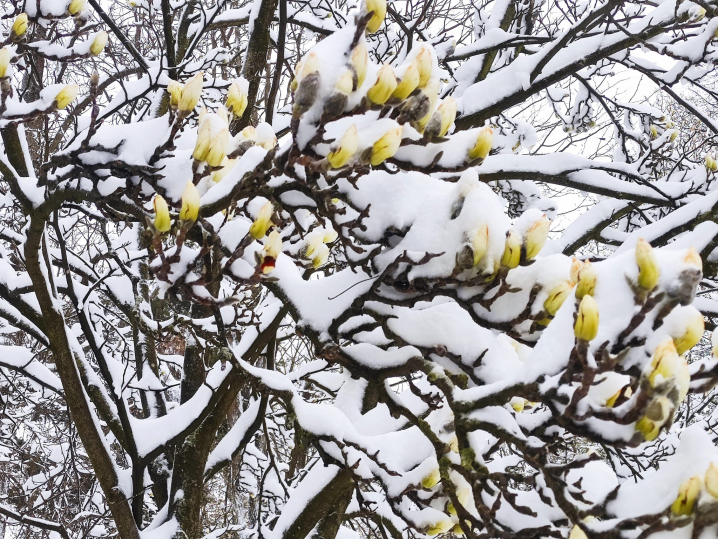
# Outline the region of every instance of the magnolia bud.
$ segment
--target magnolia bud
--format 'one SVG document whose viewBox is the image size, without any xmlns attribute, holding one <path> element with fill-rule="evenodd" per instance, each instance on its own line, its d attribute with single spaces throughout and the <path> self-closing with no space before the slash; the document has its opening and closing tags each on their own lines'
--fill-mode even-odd
<svg viewBox="0 0 718 539">
<path fill-rule="evenodd" d="M 210 143 L 210 148 L 205 160 L 210 167 L 215 167 L 220 166 L 226 155 L 229 145 L 229 132 L 227 127 L 222 127 L 213 137 Z"/>
<path fill-rule="evenodd" d="M 182 204 L 179 217 L 183 222 L 193 222 L 197 220 L 201 198 L 200 195 L 192 181 L 189 181 L 182 195 Z"/>
<path fill-rule="evenodd" d="M 330 166 L 335 169 L 345 166 L 356 152 L 358 147 L 358 137 L 356 125 L 352 124 L 339 141 L 339 146 L 332 150 L 327 156 L 327 160 Z"/>
<path fill-rule="evenodd" d="M 715 463 L 711 463 L 708 469 L 705 474 L 705 478 L 704 478 L 706 490 L 712 497 L 718 499 L 718 465 Z"/>
<path fill-rule="evenodd" d="M 26 13 L 20 13 L 16 18 L 12 26 L 11 31 L 11 39 L 18 39 L 24 36 L 27 30 L 28 26 L 28 17 Z"/>
<path fill-rule="evenodd" d="M 387 101 L 397 87 L 397 80 L 391 65 L 385 64 L 379 69 L 376 83 L 368 90 L 367 97 L 372 104 L 382 105 Z"/>
<path fill-rule="evenodd" d="M 228 159 L 225 157 L 222 161 L 220 170 L 213 171 L 211 177 L 214 182 L 218 183 L 233 169 L 236 164 L 237 159 Z"/>
<path fill-rule="evenodd" d="M 178 106 L 179 110 L 183 112 L 190 112 L 195 108 L 201 96 L 203 87 L 203 73 L 199 72 L 188 81 L 184 86 L 182 90 Z"/>
<path fill-rule="evenodd" d="M 90 47 L 90 53 L 95 56 L 99 55 L 104 49 L 108 41 L 108 35 L 106 31 L 101 31 L 96 34 Z"/>
<path fill-rule="evenodd" d="M 229 87 L 226 102 L 226 106 L 229 111 L 237 117 L 241 117 L 246 109 L 248 102 L 247 92 L 237 82 L 233 82 Z"/>
<path fill-rule="evenodd" d="M 524 410 L 525 404 L 525 399 L 524 399 L 520 397 L 513 397 L 510 401 L 511 406 L 515 412 L 520 413 Z"/>
<path fill-rule="evenodd" d="M 549 292 L 549 294 L 543 305 L 545 311 L 554 316 L 562 305 L 572 290 L 573 284 L 569 281 L 563 281 L 552 288 Z"/>
<path fill-rule="evenodd" d="M 90 85 L 94 87 L 95 87 L 99 84 L 100 80 L 100 76 L 98 71 L 96 70 L 98 69 L 93 69 L 93 71 L 90 77 Z"/>
<path fill-rule="evenodd" d="M 447 532 L 453 528 L 454 524 L 452 520 L 446 519 L 439 522 L 428 528 L 426 532 L 427 535 L 432 536 L 443 534 Z"/>
<path fill-rule="evenodd" d="M 579 279 L 579 274 L 580 270 L 583 266 L 583 262 L 575 257 L 572 257 L 572 264 L 570 270 L 570 279 L 573 283 L 577 283 Z"/>
<path fill-rule="evenodd" d="M 513 269 L 519 265 L 521 253 L 521 238 L 519 233 L 513 230 L 507 231 L 505 247 L 501 260 L 501 265 L 509 269 Z"/>
<path fill-rule="evenodd" d="M 279 232 L 276 230 L 269 234 L 265 243 L 263 250 L 264 254 L 275 259 L 277 259 L 282 250 L 282 240 Z"/>
<path fill-rule="evenodd" d="M 649 369 L 648 379 L 651 386 L 655 388 L 658 385 L 672 379 L 676 372 L 679 357 L 672 337 L 665 337 L 655 349 Z"/>
<path fill-rule="evenodd" d="M 71 0 L 68 6 L 67 10 L 69 14 L 74 16 L 82 10 L 86 4 L 86 0 Z"/>
<path fill-rule="evenodd" d="M 698 310 L 689 306 L 684 308 L 684 314 L 687 308 L 688 312 L 682 318 L 683 327 L 681 336 L 674 336 L 675 346 L 678 354 L 682 355 L 698 343 L 702 337 L 705 330 L 705 326 L 703 316 Z"/>
<path fill-rule="evenodd" d="M 368 21 L 366 29 L 370 33 L 375 33 L 380 27 L 385 17 L 387 9 L 386 0 L 365 0 L 365 13 L 372 13 L 372 18 Z"/>
<path fill-rule="evenodd" d="M 396 154 L 400 146 L 403 132 L 403 127 L 401 125 L 388 131 L 378 140 L 373 145 L 370 157 L 371 166 L 376 166 Z"/>
<path fill-rule="evenodd" d="M 705 159 L 705 168 L 711 171 L 715 171 L 718 170 L 718 164 L 715 159 L 711 154 L 706 154 Z"/>
<path fill-rule="evenodd" d="M 578 525 L 574 525 L 571 531 L 568 539 L 588 539 L 586 534 L 585 533 Z"/>
<path fill-rule="evenodd" d="M 153 203 L 155 214 L 154 226 L 157 231 L 161 233 L 169 232 L 171 225 L 171 221 L 167 203 L 163 197 L 159 195 L 154 197 Z"/>
<path fill-rule="evenodd" d="M 212 131 L 211 120 L 204 108 L 200 114 L 199 126 L 195 148 L 193 152 L 193 158 L 199 161 L 205 161 L 209 152 L 211 140 L 211 129 Z"/>
<path fill-rule="evenodd" d="M 312 260 L 312 264 L 315 269 L 317 269 L 322 266 L 327 262 L 330 251 L 326 244 L 320 243 L 316 248 L 313 255 Z"/>
<path fill-rule="evenodd" d="M 452 534 L 457 536 L 461 536 L 465 535 L 465 533 L 460 524 L 456 524 L 452 529 L 451 532 Z"/>
<path fill-rule="evenodd" d="M 695 503 L 701 491 L 701 478 L 698 476 L 694 476 L 682 484 L 679 488 L 679 492 L 678 496 L 671 506 L 671 511 L 674 516 L 688 516 L 692 514 Z"/>
<path fill-rule="evenodd" d="M 170 80 L 166 88 L 168 93 L 170 97 L 170 106 L 173 110 L 178 108 L 179 103 L 182 95 L 183 85 L 177 81 L 173 80 Z"/>
<path fill-rule="evenodd" d="M 597 278 L 596 271 L 590 261 L 586 261 L 578 271 L 578 283 L 576 289 L 575 296 L 577 299 L 581 299 L 587 294 L 592 296 L 594 295 Z"/>
<path fill-rule="evenodd" d="M 261 207 L 257 218 L 250 227 L 249 232 L 252 237 L 257 240 L 263 238 L 272 224 L 271 220 L 274 210 L 274 208 L 271 202 L 267 202 Z"/>
<path fill-rule="evenodd" d="M 489 236 L 489 231 L 487 223 L 482 223 L 474 232 L 471 239 L 471 243 L 473 252 L 473 265 L 476 266 L 484 256 L 488 248 Z"/>
<path fill-rule="evenodd" d="M 10 51 L 7 47 L 3 47 L 0 51 L 0 78 L 5 78 L 8 74 L 8 69 L 12 56 Z"/>
<path fill-rule="evenodd" d="M 678 136 L 678 132 L 677 130 L 673 130 L 670 135 L 669 138 L 669 139 L 671 142 L 675 141 Z"/>
<path fill-rule="evenodd" d="M 652 124 L 651 123 L 649 130 L 651 139 L 656 139 L 658 136 L 658 131 L 656 126 Z"/>
<path fill-rule="evenodd" d="M 57 109 L 61 110 L 65 108 L 75 99 L 77 95 L 79 90 L 79 86 L 74 84 L 65 86 L 55 97 L 55 102 Z"/>
<path fill-rule="evenodd" d="M 480 129 L 478 135 L 476 143 L 469 151 L 468 156 L 471 161 L 479 159 L 483 160 L 487 157 L 492 147 L 493 141 L 493 132 L 491 128 L 487 126 Z"/>
<path fill-rule="evenodd" d="M 353 79 L 352 74 L 348 69 L 340 76 L 335 85 L 335 89 L 339 92 L 346 94 L 350 94 L 353 89 Z"/>
<path fill-rule="evenodd" d="M 660 269 L 653 249 L 649 243 L 641 237 L 637 243 L 635 250 L 636 261 L 639 268 L 638 285 L 642 288 L 649 291 L 654 289 L 658 284 L 660 277 Z"/>
<path fill-rule="evenodd" d="M 695 248 L 691 247 L 688 250 L 688 252 L 684 258 L 684 263 L 697 269 L 702 272 L 703 266 L 702 260 L 700 255 Z"/>
<path fill-rule="evenodd" d="M 660 429 L 661 425 L 658 425 L 646 417 L 643 417 L 636 423 L 635 430 L 641 433 L 645 441 L 652 441 L 656 439 L 660 433 Z"/>
<path fill-rule="evenodd" d="M 413 61 L 406 69 L 401 77 L 401 79 L 392 94 L 392 97 L 400 101 L 404 101 L 417 87 L 419 82 L 419 70 L 416 61 Z"/>
<path fill-rule="evenodd" d="M 528 228 L 525 234 L 524 241 L 526 252 L 526 259 L 530 260 L 536 257 L 547 241 L 550 224 L 549 220 L 545 214 Z"/>
<path fill-rule="evenodd" d="M 435 468 L 431 473 L 422 479 L 421 484 L 424 488 L 430 489 L 438 483 L 440 479 L 440 472 L 438 468 Z"/>
<path fill-rule="evenodd" d="M 426 45 L 422 45 L 421 50 L 416 57 L 416 61 L 418 65 L 419 75 L 419 80 L 418 87 L 423 88 L 428 82 L 431 77 L 432 71 L 432 63 L 433 63 L 431 54 Z"/>
<path fill-rule="evenodd" d="M 578 309 L 578 313 L 574 329 L 574 333 L 577 339 L 585 341 L 592 341 L 596 336 L 598 331 L 599 321 L 599 315 L 598 306 L 592 295 L 585 295 L 582 299 Z"/>
<path fill-rule="evenodd" d="M 353 49 L 350 61 L 353 72 L 356 77 L 356 88 L 361 87 L 366 77 L 368 62 L 368 51 L 365 43 L 363 40 Z"/>
<path fill-rule="evenodd" d="M 318 247 L 323 244 L 323 236 L 319 233 L 312 233 L 307 240 L 306 246 L 305 246 L 303 254 L 306 258 L 312 258 Z"/>
<path fill-rule="evenodd" d="M 689 391 L 691 379 L 690 368 L 684 356 L 680 356 L 677 364 L 676 379 L 676 383 L 679 392 L 678 399 L 679 405 L 685 399 Z"/>
<path fill-rule="evenodd" d="M 337 240 L 338 236 L 338 233 L 334 230 L 329 229 L 325 232 L 322 238 L 322 241 L 326 244 L 332 243 Z"/>
<path fill-rule="evenodd" d="M 457 103 L 453 97 L 449 96 L 443 100 L 437 111 L 440 114 L 441 124 L 440 130 L 438 136 L 441 137 L 445 136 L 456 118 L 457 108 Z"/>
</svg>

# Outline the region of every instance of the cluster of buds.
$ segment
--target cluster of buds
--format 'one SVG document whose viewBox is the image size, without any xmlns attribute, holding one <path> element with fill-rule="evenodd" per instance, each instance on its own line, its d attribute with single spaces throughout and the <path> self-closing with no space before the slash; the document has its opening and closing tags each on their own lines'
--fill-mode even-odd
<svg viewBox="0 0 718 539">
<path fill-rule="evenodd" d="M 203 73 L 199 72 L 183 85 L 177 81 L 171 80 L 167 86 L 167 91 L 169 95 L 170 103 L 170 107 L 173 111 L 178 110 L 181 116 L 185 116 L 194 110 L 201 96 L 203 87 Z"/>
<path fill-rule="evenodd" d="M 11 28 L 10 40 L 14 42 L 21 40 L 27 32 L 28 24 L 28 17 L 26 13 L 20 13 L 16 18 Z"/>
<path fill-rule="evenodd" d="M 327 262 L 330 250 L 327 244 L 332 243 L 337 240 L 338 234 L 333 229 L 326 231 L 318 231 L 314 232 L 308 237 L 306 245 L 302 253 L 303 257 L 311 260 L 312 266 L 316 269 L 322 266 Z"/>
<path fill-rule="evenodd" d="M 220 167 L 228 152 L 230 138 L 228 120 L 226 110 L 221 106 L 216 113 L 207 113 L 205 109 L 201 112 L 198 128 L 198 134 L 196 144 L 193 153 L 193 158 L 198 162 L 206 162 L 209 167 Z"/>
<path fill-rule="evenodd" d="M 561 281 L 550 289 L 548 295 L 543 304 L 544 311 L 549 315 L 537 323 L 544 326 L 548 325 L 575 287 L 574 297 L 578 300 L 583 300 L 584 297 L 588 296 L 592 298 L 584 307 L 584 314 L 588 314 L 594 305 L 593 296 L 595 292 L 597 277 L 595 269 L 592 264 L 588 261 L 583 262 L 574 257 L 570 271 L 570 279 Z M 596 307 L 596 330 L 598 322 L 598 312 Z M 582 333 L 585 329 L 585 325 L 582 321 Z"/>
<path fill-rule="evenodd" d="M 182 223 L 183 228 L 189 228 L 197 220 L 198 216 L 201 197 L 193 182 L 189 181 L 186 186 L 181 198 L 181 208 L 179 214 L 179 218 Z M 172 223 L 169 207 L 165 199 L 160 195 L 156 195 L 153 200 L 153 204 L 155 215 L 152 225 L 152 229 L 155 235 L 160 236 L 170 231 Z"/>
<path fill-rule="evenodd" d="M 691 518 L 695 515 L 702 520 L 704 525 L 710 525 L 718 522 L 718 467 L 717 463 L 711 463 L 703 476 L 697 475 L 690 478 L 680 485 L 678 495 L 671 506 L 671 513 L 674 518 Z"/>
</svg>

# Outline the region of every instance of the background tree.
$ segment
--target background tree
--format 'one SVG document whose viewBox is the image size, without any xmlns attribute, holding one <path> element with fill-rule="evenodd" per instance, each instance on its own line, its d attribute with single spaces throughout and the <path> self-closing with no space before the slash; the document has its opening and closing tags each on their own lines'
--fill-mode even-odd
<svg viewBox="0 0 718 539">
<path fill-rule="evenodd" d="M 715 326 L 717 164 L 712 154 L 715 60 L 718 4 L 705 2 L 493 1 L 481 4 L 428 0 L 422 3 L 269 0 L 102 3 L 95 0 L 2 1 L 4 47 L 0 52 L 0 207 L 0 315 L 2 319 L 0 511 L 14 536 L 217 537 L 232 534 L 268 539 L 360 535 L 394 539 L 450 534 L 481 538 L 715 537 L 718 532 L 717 352 L 702 334 Z"/>
</svg>

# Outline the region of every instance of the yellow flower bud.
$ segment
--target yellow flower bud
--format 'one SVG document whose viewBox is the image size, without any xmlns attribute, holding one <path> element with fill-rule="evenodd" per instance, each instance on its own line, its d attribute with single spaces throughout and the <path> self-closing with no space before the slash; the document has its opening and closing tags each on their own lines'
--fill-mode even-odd
<svg viewBox="0 0 718 539">
<path fill-rule="evenodd" d="M 578 525 L 574 525 L 570 533 L 569 538 L 570 539 L 588 539 L 586 534 L 585 533 Z"/>
<path fill-rule="evenodd" d="M 257 218 L 250 227 L 249 232 L 252 237 L 257 240 L 262 239 L 272 224 L 271 220 L 274 210 L 274 208 L 271 202 L 267 202 L 261 207 Z"/>
<path fill-rule="evenodd" d="M 327 230 L 324 235 L 322 239 L 325 244 L 333 243 L 338 237 L 338 233 L 334 230 Z"/>
<path fill-rule="evenodd" d="M 510 269 L 517 267 L 519 265 L 521 252 L 521 239 L 519 233 L 513 230 L 507 231 L 505 247 L 501 260 L 501 265 Z"/>
<path fill-rule="evenodd" d="M 318 247 L 323 244 L 323 236 L 318 233 L 313 233 L 308 239 L 304 251 L 304 256 L 307 258 L 312 258 Z"/>
<path fill-rule="evenodd" d="M 228 173 L 233 169 L 236 164 L 237 159 L 228 159 L 225 157 L 222 162 L 220 170 L 213 171 L 211 177 L 214 182 L 218 183 L 227 176 Z"/>
<path fill-rule="evenodd" d="M 400 146 L 403 132 L 403 126 L 399 126 L 388 131 L 378 140 L 374 144 L 371 152 L 370 159 L 372 166 L 376 166 L 383 162 L 387 159 L 395 155 Z"/>
<path fill-rule="evenodd" d="M 365 0 L 365 13 L 373 13 L 371 18 L 367 24 L 367 31 L 370 33 L 375 33 L 380 27 L 385 17 L 387 9 L 386 0 Z"/>
<path fill-rule="evenodd" d="M 711 171 L 714 171 L 718 170 L 718 164 L 712 154 L 706 154 L 705 159 L 705 168 Z"/>
<path fill-rule="evenodd" d="M 161 233 L 165 233 L 169 231 L 171 226 L 171 221 L 168 206 L 166 201 L 162 196 L 158 195 L 154 197 L 153 203 L 155 214 L 154 226 L 157 231 Z"/>
<path fill-rule="evenodd" d="M 26 13 L 20 13 L 16 18 L 12 26 L 11 31 L 11 36 L 16 39 L 22 37 L 26 33 L 28 26 L 28 17 Z"/>
<path fill-rule="evenodd" d="M 590 261 L 586 261 L 581 267 L 578 272 L 578 283 L 576 289 L 575 296 L 577 299 L 581 299 L 587 294 L 592 296 L 594 295 L 597 278 L 596 271 Z"/>
<path fill-rule="evenodd" d="M 682 355 L 698 343 L 702 337 L 705 330 L 704 320 L 702 314 L 696 309 L 690 309 L 689 314 L 681 321 L 684 323 L 683 332 L 680 336 L 674 336 L 675 346 L 678 354 Z"/>
<path fill-rule="evenodd" d="M 463 529 L 461 528 L 460 524 L 456 524 L 452 529 L 452 534 L 458 536 L 462 536 L 465 534 Z"/>
<path fill-rule="evenodd" d="M 572 264 L 570 270 L 570 278 L 573 283 L 578 283 L 580 270 L 583 266 L 583 262 L 575 257 L 572 257 Z"/>
<path fill-rule="evenodd" d="M 210 142 L 209 152 L 208 153 L 205 160 L 210 167 L 215 167 L 220 166 L 226 155 L 229 145 L 229 132 L 227 128 L 223 127 L 216 133 Z"/>
<path fill-rule="evenodd" d="M 475 145 L 470 149 L 468 154 L 469 160 L 485 159 L 488 155 L 493 145 L 493 132 L 491 128 L 487 126 L 480 129 L 477 138 Z"/>
<path fill-rule="evenodd" d="M 445 136 L 456 118 L 457 108 L 457 103 L 453 97 L 449 96 L 443 100 L 441 104 L 438 108 L 438 112 L 440 113 L 441 121 L 441 128 L 438 136 L 441 137 Z"/>
<path fill-rule="evenodd" d="M 450 450 L 453 452 L 458 453 L 459 451 L 459 446 L 458 439 L 456 435 L 454 435 L 449 442 Z"/>
<path fill-rule="evenodd" d="M 652 247 L 646 240 L 640 238 L 637 243 L 635 251 L 636 262 L 639 268 L 638 285 L 642 288 L 649 291 L 654 289 L 658 284 L 660 277 L 660 269 L 658 265 L 657 259 Z"/>
<path fill-rule="evenodd" d="M 544 213 L 544 215 L 531 225 L 526 231 L 524 241 L 526 252 L 526 257 L 528 261 L 536 257 L 547 241 L 550 224 L 549 220 Z"/>
<path fill-rule="evenodd" d="M 353 51 L 350 60 L 351 65 L 357 78 L 357 88 L 361 87 L 366 77 L 368 62 L 368 51 L 365 43 L 362 39 Z"/>
<path fill-rule="evenodd" d="M 200 118 L 197 138 L 195 148 L 193 152 L 193 158 L 199 161 L 205 161 L 210 150 L 211 136 L 211 121 L 209 117 L 203 109 L 203 113 L 200 114 Z"/>
<path fill-rule="evenodd" d="M 438 535 L 446 533 L 454 527 L 453 520 L 446 519 L 437 523 L 433 526 L 429 527 L 427 531 L 427 535 L 432 536 Z"/>
<path fill-rule="evenodd" d="M 636 423 L 635 430 L 639 432 L 643 435 L 644 440 L 649 442 L 655 440 L 658 436 L 660 432 L 660 425 L 658 425 L 652 421 L 645 417 L 643 417 Z"/>
<path fill-rule="evenodd" d="M 545 311 L 554 316 L 571 292 L 573 285 L 570 281 L 563 281 L 552 288 L 549 292 L 549 294 L 543 305 Z"/>
<path fill-rule="evenodd" d="M 679 403 L 683 402 L 689 392 L 691 379 L 689 366 L 684 356 L 680 356 L 678 360 L 676 374 L 676 383 L 679 391 L 678 402 Z"/>
<path fill-rule="evenodd" d="M 701 478 L 698 476 L 694 476 L 682 484 L 679 488 L 679 492 L 678 496 L 671 506 L 671 511 L 674 516 L 687 516 L 693 514 L 694 505 L 701 491 Z"/>
<path fill-rule="evenodd" d="M 658 136 L 658 131 L 656 126 L 652 124 L 651 123 L 649 130 L 651 139 L 656 139 Z"/>
<path fill-rule="evenodd" d="M 75 99 L 77 95 L 79 90 L 79 86 L 74 84 L 65 86 L 56 96 L 55 101 L 57 109 L 61 110 L 65 108 Z"/>
<path fill-rule="evenodd" d="M 440 472 L 438 468 L 435 468 L 431 473 L 422 479 L 421 484 L 424 488 L 430 489 L 438 483 L 440 479 Z"/>
<path fill-rule="evenodd" d="M 705 474 L 705 478 L 704 478 L 706 490 L 712 497 L 718 499 L 718 467 L 715 463 L 711 463 L 708 469 Z"/>
<path fill-rule="evenodd" d="M 82 10 L 86 4 L 86 0 L 71 0 L 68 6 L 67 10 L 69 14 L 74 16 Z"/>
<path fill-rule="evenodd" d="M 484 256 L 488 248 L 489 234 L 488 224 L 482 223 L 474 232 L 471 239 L 473 254 L 473 263 L 475 267 L 478 264 Z"/>
<path fill-rule="evenodd" d="M 197 220 L 201 198 L 200 195 L 192 181 L 189 181 L 182 195 L 182 204 L 179 217 L 183 222 L 193 222 Z"/>
<path fill-rule="evenodd" d="M 585 295 L 581 301 L 579 306 L 577 319 L 574 328 L 574 332 L 577 339 L 585 341 L 592 341 L 596 336 L 598 331 L 599 321 L 599 315 L 598 306 L 592 295 Z"/>
<path fill-rule="evenodd" d="M 376 83 L 368 90 L 367 97 L 372 104 L 382 105 L 387 101 L 397 87 L 397 81 L 392 66 L 388 64 L 385 64 L 379 69 Z"/>
<path fill-rule="evenodd" d="M 322 266 L 327 262 L 330 251 L 326 244 L 322 242 L 316 247 L 312 260 L 312 264 L 315 269 L 317 269 Z"/>
<path fill-rule="evenodd" d="M 684 259 L 684 263 L 688 265 L 692 266 L 701 271 L 703 270 L 703 265 L 701 257 L 699 253 L 692 247 L 690 247 L 687 254 Z"/>
<path fill-rule="evenodd" d="M 421 45 L 421 51 L 417 54 L 416 59 L 418 65 L 419 75 L 419 80 L 418 87 L 423 88 L 428 82 L 431 77 L 432 71 L 432 56 L 426 45 Z"/>
<path fill-rule="evenodd" d="M 400 101 L 404 101 L 417 87 L 420 79 L 418 66 L 416 61 L 413 61 L 405 70 L 396 88 L 392 93 L 392 97 Z"/>
<path fill-rule="evenodd" d="M 524 399 L 520 397 L 513 397 L 510 402 L 511 406 L 515 412 L 520 413 L 524 410 L 525 406 L 525 399 Z"/>
<path fill-rule="evenodd" d="M 177 81 L 173 80 L 170 80 L 167 86 L 167 91 L 170 97 L 170 107 L 175 110 L 178 106 L 182 95 L 183 85 Z"/>
<path fill-rule="evenodd" d="M 269 234 L 265 243 L 263 250 L 264 255 L 277 259 L 282 250 L 282 240 L 279 232 L 276 230 Z"/>
<path fill-rule="evenodd" d="M 353 88 L 353 80 L 352 73 L 347 69 L 339 78 L 335 84 L 335 88 L 337 91 L 347 95 L 351 93 Z"/>
<path fill-rule="evenodd" d="M 231 111 L 234 116 L 238 117 L 242 116 L 248 104 L 248 100 L 246 92 L 237 82 L 233 82 L 229 87 L 226 102 L 226 106 L 229 111 Z"/>
<path fill-rule="evenodd" d="M 332 150 L 327 156 L 327 161 L 332 168 L 337 169 L 346 165 L 356 152 L 358 147 L 358 137 L 356 125 L 352 124 L 339 141 L 339 146 Z"/>
<path fill-rule="evenodd" d="M 108 41 L 108 35 L 106 31 L 101 31 L 96 34 L 90 47 L 90 53 L 95 56 L 99 55 L 104 49 Z"/>
<path fill-rule="evenodd" d="M 5 78 L 8 74 L 8 69 L 12 56 L 10 51 L 7 47 L 3 47 L 0 51 L 0 78 Z"/>
<path fill-rule="evenodd" d="M 655 387 L 660 384 L 673 378 L 676 372 L 679 358 L 673 339 L 670 337 L 665 337 L 655 349 L 649 369 L 648 379 L 651 387 Z"/>
<path fill-rule="evenodd" d="M 670 142 L 675 141 L 678 136 L 678 132 L 677 130 L 673 130 L 670 135 L 669 138 Z"/>
<path fill-rule="evenodd" d="M 183 112 L 190 112 L 195 108 L 201 96 L 203 87 L 203 73 L 199 72 L 194 76 L 184 85 L 178 105 L 179 110 Z"/>
</svg>

